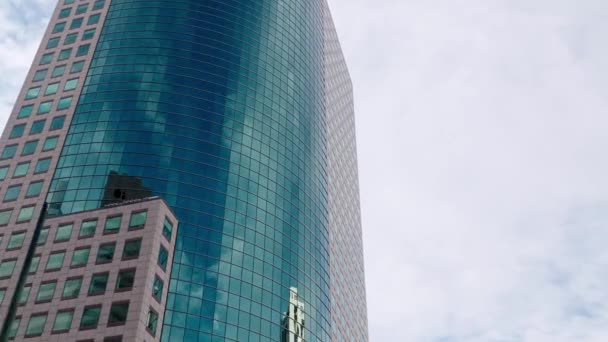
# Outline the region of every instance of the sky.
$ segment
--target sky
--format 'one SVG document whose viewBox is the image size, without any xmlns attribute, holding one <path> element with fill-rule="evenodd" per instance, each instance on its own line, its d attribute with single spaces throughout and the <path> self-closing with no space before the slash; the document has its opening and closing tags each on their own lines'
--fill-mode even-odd
<svg viewBox="0 0 608 342">
<path fill-rule="evenodd" d="M 608 142 L 608 2 L 602 0 L 329 0 L 354 84 L 364 233 L 370 341 L 471 342 L 552 341 L 608 341 L 608 159 L 605 152 Z M 4 125 L 34 54 L 55 0 L 0 0 L 0 128 Z"/>
</svg>

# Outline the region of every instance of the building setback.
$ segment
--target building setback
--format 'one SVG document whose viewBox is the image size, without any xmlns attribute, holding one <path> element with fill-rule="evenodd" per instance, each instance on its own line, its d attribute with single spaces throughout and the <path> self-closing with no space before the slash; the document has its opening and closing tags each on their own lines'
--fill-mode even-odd
<svg viewBox="0 0 608 342">
<path fill-rule="evenodd" d="M 0 140 L 0 323 L 4 339 L 56 341 L 368 341 L 352 86 L 326 0 L 60 0 Z"/>
</svg>

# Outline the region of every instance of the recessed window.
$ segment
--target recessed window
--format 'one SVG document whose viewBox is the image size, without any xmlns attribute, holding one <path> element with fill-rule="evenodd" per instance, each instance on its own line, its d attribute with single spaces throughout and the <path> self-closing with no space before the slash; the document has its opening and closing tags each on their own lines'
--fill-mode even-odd
<svg viewBox="0 0 608 342">
<path fill-rule="evenodd" d="M 101 273 L 99 274 L 93 274 L 90 284 L 89 288 L 88 295 L 96 295 L 105 293 L 109 276 L 108 273 Z"/>
<path fill-rule="evenodd" d="M 35 181 L 37 182 L 32 182 L 28 187 L 26 194 L 26 197 L 34 197 L 40 195 L 42 189 L 43 183 L 43 181 Z"/>
<path fill-rule="evenodd" d="M 41 81 L 45 79 L 48 72 L 48 69 L 42 69 L 44 70 L 39 70 L 35 73 L 33 78 L 32 81 L 35 82 Z"/>
<path fill-rule="evenodd" d="M 76 1 L 74 0 L 64 0 L 63 4 L 66 5 L 72 4 Z"/>
<path fill-rule="evenodd" d="M 34 141 L 29 141 L 24 144 L 21 155 L 23 156 L 28 155 L 30 155 L 34 153 L 36 149 L 38 142 L 38 140 L 32 140 Z"/>
<path fill-rule="evenodd" d="M 52 107 L 53 102 L 52 100 L 50 101 L 41 102 L 38 108 L 37 115 L 41 115 L 49 113 Z M 47 89 L 48 91 L 48 88 Z"/>
<path fill-rule="evenodd" d="M 156 333 L 158 321 L 158 315 L 154 310 L 150 309 L 148 315 L 146 326 L 147 330 L 154 336 Z"/>
<path fill-rule="evenodd" d="M 106 219 L 106 221 L 104 229 L 104 234 L 118 233 L 118 232 L 120 228 L 122 216 L 113 216 L 115 217 L 110 217 Z"/>
<path fill-rule="evenodd" d="M 50 230 L 49 227 L 45 227 L 40 230 L 39 236 L 37 241 L 37 245 L 40 246 L 45 244 L 47 240 L 49 233 Z"/>
<path fill-rule="evenodd" d="M 70 29 L 76 29 L 81 27 L 83 22 L 83 19 L 85 18 L 76 18 L 71 22 Z"/>
<path fill-rule="evenodd" d="M 9 167 L 10 166 L 3 166 L 1 167 L 0 168 L 0 181 L 5 179 L 8 173 Z"/>
<path fill-rule="evenodd" d="M 29 296 L 31 292 L 32 285 L 31 284 L 27 284 L 22 287 L 21 291 L 18 292 L 17 297 L 17 303 L 18 305 L 22 305 L 26 304 L 29 298 Z"/>
<path fill-rule="evenodd" d="M 58 227 L 56 231 L 55 240 L 53 241 L 57 242 L 60 242 L 67 241 L 70 239 L 73 226 L 73 224 L 65 224 L 58 226 Z"/>
<path fill-rule="evenodd" d="M 74 310 L 69 310 L 67 311 L 61 311 L 57 313 L 53 326 L 52 331 L 54 333 L 68 332 L 70 330 L 73 318 L 74 312 Z"/>
<path fill-rule="evenodd" d="M 70 91 L 76 89 L 76 88 L 78 84 L 78 78 L 74 78 L 76 79 L 71 79 L 65 82 L 64 91 Z"/>
<path fill-rule="evenodd" d="M 4 198 L 5 203 L 6 202 L 9 201 L 13 201 L 17 199 L 20 193 L 22 185 L 15 185 L 7 188 Z"/>
<path fill-rule="evenodd" d="M 153 283 L 152 292 L 153 297 L 158 301 L 161 302 L 162 298 L 164 283 L 162 279 L 156 275 Z"/>
<path fill-rule="evenodd" d="M 61 98 L 58 104 L 57 109 L 57 110 L 61 110 L 68 109 L 71 105 L 72 101 L 72 97 L 71 96 L 69 97 Z"/>
<path fill-rule="evenodd" d="M 88 20 L 87 25 L 91 25 L 96 24 L 98 23 L 100 18 L 100 14 L 94 14 L 96 15 L 91 15 Z"/>
<path fill-rule="evenodd" d="M 33 105 L 27 105 L 21 107 L 19 112 L 17 116 L 18 119 L 25 118 L 29 117 L 33 111 Z"/>
<path fill-rule="evenodd" d="M 123 340 L 122 335 L 118 335 L 116 336 L 112 336 L 104 337 L 103 342 L 123 342 Z"/>
<path fill-rule="evenodd" d="M 59 18 L 65 18 L 69 16 L 71 12 L 71 8 L 65 8 L 61 10 L 59 14 Z"/>
<path fill-rule="evenodd" d="M 28 274 L 36 273 L 38 269 L 41 257 L 39 255 L 32 257 L 32 258 L 29 269 L 28 270 Z"/>
<path fill-rule="evenodd" d="M 34 173 L 36 174 L 41 173 L 48 171 L 48 170 L 50 166 L 51 158 L 46 158 L 38 161 L 35 167 Z"/>
<path fill-rule="evenodd" d="M 58 82 L 56 83 L 52 83 L 48 85 L 47 86 L 44 95 L 46 96 L 56 94 L 59 86 L 59 84 Z"/>
<path fill-rule="evenodd" d="M 96 30 L 94 27 L 93 29 L 89 29 L 84 31 L 82 38 L 83 42 L 85 40 L 89 40 L 93 38 L 95 34 Z"/>
<path fill-rule="evenodd" d="M 25 232 L 19 232 L 17 233 L 13 233 L 9 239 L 7 247 L 7 249 L 17 249 L 21 248 L 25 239 Z"/>
<path fill-rule="evenodd" d="M 0 264 L 0 278 L 7 278 L 11 276 L 14 269 L 16 262 L 15 258 L 12 260 L 3 260 Z"/>
<path fill-rule="evenodd" d="M 17 165 L 14 171 L 13 176 L 14 178 L 17 177 L 25 176 L 29 170 L 30 162 L 27 162 L 18 164 Z"/>
<path fill-rule="evenodd" d="M 141 237 L 140 239 L 129 240 L 125 242 L 125 245 L 124 245 L 122 258 L 123 260 L 130 259 L 138 258 L 140 253 L 142 239 L 141 241 Z"/>
<path fill-rule="evenodd" d="M 97 220 L 91 220 L 89 221 L 83 221 L 81 224 L 79 234 L 79 238 L 92 237 L 95 233 L 97 224 Z"/>
<path fill-rule="evenodd" d="M 51 77 L 53 78 L 62 76 L 65 73 L 66 65 L 62 65 L 60 66 L 56 66 L 53 70 Z"/>
<path fill-rule="evenodd" d="M 42 335 L 47 318 L 47 314 L 38 314 L 36 315 L 32 315 L 29 321 L 26 331 L 25 336 L 27 337 L 31 337 L 38 336 Z"/>
<path fill-rule="evenodd" d="M 129 305 L 129 302 L 122 302 L 118 303 L 113 303 L 110 309 L 110 312 L 108 320 L 108 325 L 112 326 L 117 325 L 121 325 L 126 323 Z"/>
<path fill-rule="evenodd" d="M 38 87 L 29 88 L 25 96 L 26 101 L 27 100 L 30 99 L 34 99 L 39 96 L 40 90 L 41 89 L 38 85 Z"/>
<path fill-rule="evenodd" d="M 63 128 L 66 116 L 60 116 L 58 117 L 54 117 L 51 122 L 51 124 L 49 130 L 57 130 Z"/>
<path fill-rule="evenodd" d="M 49 39 L 49 40 L 46 47 L 48 49 L 57 47 L 60 41 L 60 37 L 56 37 Z"/>
<path fill-rule="evenodd" d="M 51 150 L 55 148 L 58 142 L 58 137 L 50 137 L 45 140 L 42 151 L 46 151 Z"/>
<path fill-rule="evenodd" d="M 59 22 L 61 23 L 57 23 L 53 28 L 52 33 L 54 33 L 52 34 L 61 32 L 65 29 L 66 23 L 66 22 Z"/>
<path fill-rule="evenodd" d="M 31 127 L 29 134 L 32 135 L 38 134 L 42 132 L 44 129 L 45 124 L 46 120 L 44 118 L 43 120 L 39 120 L 34 122 Z"/>
<path fill-rule="evenodd" d="M 30 206 L 28 207 L 22 207 L 19 212 L 17 219 L 18 224 L 19 223 L 28 221 L 32 218 L 35 206 Z"/>
<path fill-rule="evenodd" d="M 82 71 L 84 66 L 84 61 L 73 62 L 70 72 L 71 73 L 77 73 Z"/>
<path fill-rule="evenodd" d="M 85 266 L 87 263 L 89 258 L 90 252 L 90 247 L 86 247 L 88 248 L 82 248 L 75 250 L 73 254 L 71 263 L 71 267 L 76 267 Z"/>
<path fill-rule="evenodd" d="M 132 229 L 143 228 L 145 225 L 147 217 L 147 211 L 140 211 L 142 212 L 133 213 L 131 216 L 129 223 L 129 229 Z"/>
<path fill-rule="evenodd" d="M 9 146 L 5 146 L 5 147 L 1 155 L 0 154 L 0 159 L 5 159 L 12 158 L 15 154 L 17 147 L 17 145 L 11 145 Z"/>
<path fill-rule="evenodd" d="M 47 263 L 45 270 L 48 271 L 58 270 L 62 268 L 64 261 L 65 255 L 65 251 L 60 251 L 62 252 L 57 252 L 50 254 Z"/>
<path fill-rule="evenodd" d="M 133 287 L 135 276 L 135 269 L 132 269 L 128 270 L 123 270 L 119 271 L 117 278 L 116 287 L 115 289 L 118 291 L 122 291 L 129 290 Z"/>
<path fill-rule="evenodd" d="M 105 4 L 105 0 L 98 0 L 94 3 L 92 11 L 93 10 L 103 9 L 101 8 L 103 8 Z"/>
<path fill-rule="evenodd" d="M 8 329 L 7 334 L 7 338 L 9 339 L 13 339 L 16 335 L 20 325 L 21 319 L 21 317 L 16 317 L 11 323 Z"/>
<path fill-rule="evenodd" d="M 54 52 L 50 52 L 52 53 L 49 53 L 42 55 L 41 59 L 39 63 L 39 65 L 46 65 L 51 63 L 53 59 L 54 55 Z"/>
<path fill-rule="evenodd" d="M 89 306 L 84 309 L 80 323 L 80 329 L 93 329 L 97 327 L 99 321 L 101 310 L 101 306 Z"/>
<path fill-rule="evenodd" d="M 107 263 L 112 261 L 113 259 L 114 254 L 116 245 L 115 243 L 107 243 L 109 244 L 104 244 L 100 245 L 98 251 L 96 259 L 96 263 Z"/>
<path fill-rule="evenodd" d="M 88 4 L 82 4 L 77 7 L 76 14 L 81 14 L 86 12 L 88 7 Z"/>
<path fill-rule="evenodd" d="M 0 211 L 0 225 L 6 225 L 9 223 L 12 212 L 12 209 L 7 209 L 9 210 L 4 210 Z"/>
<path fill-rule="evenodd" d="M 86 55 L 89 51 L 90 47 L 90 44 L 85 44 L 87 45 L 82 45 L 78 47 L 76 55 L 78 58 L 78 56 L 82 56 Z"/>
<path fill-rule="evenodd" d="M 54 281 L 52 282 L 44 283 L 40 285 L 36 299 L 36 302 L 42 302 L 51 301 L 54 295 L 57 283 L 58 282 Z"/>
<path fill-rule="evenodd" d="M 61 50 L 58 56 L 58 61 L 60 61 L 65 60 L 70 58 L 72 52 L 72 48 L 68 48 L 68 49 Z"/>
<path fill-rule="evenodd" d="M 9 135 L 9 139 L 17 138 L 22 136 L 25 130 L 25 128 L 26 124 L 20 124 L 13 126 L 13 127 Z"/>
<path fill-rule="evenodd" d="M 80 290 L 82 283 L 82 277 L 76 277 L 78 278 L 73 278 L 66 280 L 63 291 L 62 296 L 63 299 L 69 298 L 73 298 L 78 296 L 80 292 Z"/>
</svg>

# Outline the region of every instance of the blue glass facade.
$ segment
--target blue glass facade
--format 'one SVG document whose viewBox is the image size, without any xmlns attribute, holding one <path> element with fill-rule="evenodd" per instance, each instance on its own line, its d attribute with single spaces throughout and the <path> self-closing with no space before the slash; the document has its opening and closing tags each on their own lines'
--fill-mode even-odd
<svg viewBox="0 0 608 342">
<path fill-rule="evenodd" d="M 283 316 L 289 306 L 290 288 L 296 288 L 305 310 L 305 339 L 313 341 L 329 341 L 331 332 L 328 157 L 325 64 L 324 60 L 326 13 L 325 0 L 112 0 L 49 192 L 50 215 L 66 214 L 101 207 L 120 198 L 161 195 L 174 210 L 180 222 L 162 339 L 166 341 L 280 341 Z"/>
</svg>

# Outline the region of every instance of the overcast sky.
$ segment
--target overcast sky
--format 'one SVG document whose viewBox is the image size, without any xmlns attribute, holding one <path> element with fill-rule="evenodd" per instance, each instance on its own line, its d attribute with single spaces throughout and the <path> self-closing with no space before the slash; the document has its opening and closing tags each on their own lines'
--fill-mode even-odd
<svg viewBox="0 0 608 342">
<path fill-rule="evenodd" d="M 370 331 L 371 341 L 496 342 L 525 341 L 608 341 L 608 49 L 608 1 L 595 0 L 330 0 L 355 87 Z M 40 39 L 55 0 L 0 0 L 0 128 L 4 124 Z"/>
</svg>

